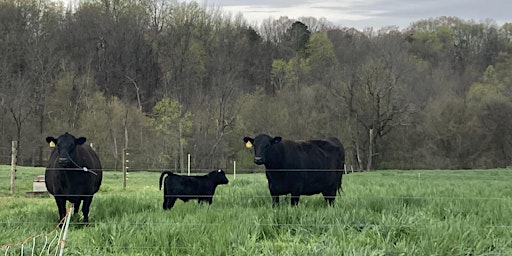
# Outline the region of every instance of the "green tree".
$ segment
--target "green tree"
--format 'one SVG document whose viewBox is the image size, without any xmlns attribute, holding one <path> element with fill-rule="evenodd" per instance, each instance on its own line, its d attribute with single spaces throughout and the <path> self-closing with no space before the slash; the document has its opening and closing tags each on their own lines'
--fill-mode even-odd
<svg viewBox="0 0 512 256">
<path fill-rule="evenodd" d="M 29 150 L 22 145 L 28 141 L 33 141 L 42 135 L 44 119 L 43 111 L 47 95 L 59 71 L 59 59 L 61 53 L 58 48 L 58 34 L 62 10 L 54 3 L 50 1 L 5 1 L 0 4 L 0 33 L 1 61 L 2 71 L 0 71 L 0 87 L 3 94 L 3 107 L 6 112 L 10 113 L 15 129 L 11 139 L 18 141 L 20 159 L 30 159 L 33 164 L 42 164 L 42 145 L 36 150 Z M 39 128 L 25 133 L 23 129 L 30 126 Z"/>
<path fill-rule="evenodd" d="M 489 66 L 479 82 L 473 83 L 467 94 L 468 103 L 475 122 L 474 126 L 479 128 L 478 133 L 473 135 L 480 138 L 478 145 L 470 146 L 480 148 L 475 154 L 472 160 L 472 165 L 487 168 L 495 166 L 505 167 L 509 165 L 512 159 L 512 154 L 509 153 L 512 148 L 512 136 L 509 131 L 512 124 L 512 84 L 504 82 L 500 79 L 496 71 L 493 66 Z M 511 77 L 505 76 L 502 77 L 509 81 Z"/>
<path fill-rule="evenodd" d="M 408 38 L 410 45 L 410 51 L 416 59 L 422 60 L 431 65 L 430 69 L 441 66 L 447 55 L 450 56 L 449 52 L 454 43 L 454 31 L 449 25 L 441 25 L 433 29 L 429 27 L 424 28 L 418 25 L 416 25 L 412 34 Z"/>
<path fill-rule="evenodd" d="M 309 40 L 311 33 L 306 25 L 298 20 L 292 24 L 290 28 L 287 29 L 284 35 L 283 45 L 289 49 L 289 57 L 294 57 L 305 53 L 307 44 Z"/>
<path fill-rule="evenodd" d="M 151 123 L 152 126 L 158 134 L 160 139 L 160 145 L 154 145 L 162 149 L 157 157 L 156 161 L 164 166 L 171 167 L 174 162 L 174 169 L 179 169 L 182 173 L 185 169 L 184 158 L 184 148 L 187 143 L 186 135 L 189 133 L 192 125 L 192 114 L 188 112 L 183 111 L 183 106 L 176 100 L 164 97 L 153 107 Z"/>
<path fill-rule="evenodd" d="M 171 97 L 175 97 L 187 107 L 193 99 L 194 93 L 201 92 L 201 87 L 205 74 L 206 50 L 204 45 L 200 38 L 207 38 L 212 31 L 208 28 L 210 21 L 205 9 L 204 11 L 195 1 L 191 3 L 180 3 L 172 9 L 173 15 L 168 16 L 165 21 L 162 31 L 157 39 L 155 48 L 158 54 L 158 61 L 162 68 L 163 78 L 163 88 L 160 88 L 161 94 Z"/>
<path fill-rule="evenodd" d="M 326 32 L 320 32 L 312 35 L 308 43 L 307 50 L 307 63 L 309 67 L 309 75 L 310 83 L 318 83 L 331 89 L 335 83 L 339 82 L 340 78 L 339 74 L 340 70 L 340 65 L 335 55 L 333 46 Z"/>
<path fill-rule="evenodd" d="M 207 42 L 203 42 L 207 55 L 205 65 L 207 72 L 201 91 L 196 94 L 201 100 L 195 101 L 190 104 L 198 112 L 194 121 L 196 133 L 192 142 L 191 148 L 195 153 L 204 156 L 196 160 L 196 165 L 210 169 L 225 166 L 227 162 L 233 159 L 231 151 L 226 144 L 226 136 L 233 131 L 237 114 L 239 110 L 235 105 L 239 95 L 249 87 L 253 88 L 257 85 L 248 85 L 245 71 L 249 68 L 245 66 L 248 60 L 247 54 L 258 40 L 253 34 L 244 27 L 244 22 L 238 15 L 233 18 L 213 13 L 210 18 L 213 23 L 211 34 Z M 207 147 L 205 141 L 209 142 Z"/>
</svg>

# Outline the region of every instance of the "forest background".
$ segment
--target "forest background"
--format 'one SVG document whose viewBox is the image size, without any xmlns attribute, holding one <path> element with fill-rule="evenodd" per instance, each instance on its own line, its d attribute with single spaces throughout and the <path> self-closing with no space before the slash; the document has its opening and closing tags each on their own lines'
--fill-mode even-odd
<svg viewBox="0 0 512 256">
<path fill-rule="evenodd" d="M 345 146 L 347 165 L 355 169 L 440 169 L 493 168 L 510 166 L 512 156 L 512 22 L 498 26 L 492 19 L 479 23 L 454 17 L 439 17 L 417 21 L 401 31 L 397 27 L 369 28 L 363 31 L 331 24 L 328 20 L 308 17 L 293 20 L 286 17 L 265 20 L 261 25 L 251 25 L 240 15 L 232 15 L 217 8 L 169 0 L 85 0 L 74 10 L 65 9 L 61 3 L 48 0 L 1 0 L 0 5 L 0 164 L 10 164 L 12 140 L 18 141 L 18 165 L 44 166 L 50 150 L 44 139 L 48 136 L 57 136 L 67 131 L 77 136 L 85 136 L 99 154 L 106 169 L 120 169 L 123 154 L 129 152 L 131 170 L 185 169 L 187 154 L 192 154 L 192 167 L 199 169 L 226 167 L 236 160 L 242 170 L 255 169 L 250 151 L 244 147 L 242 137 L 265 133 L 290 139 L 306 139 L 338 136 Z"/>
</svg>

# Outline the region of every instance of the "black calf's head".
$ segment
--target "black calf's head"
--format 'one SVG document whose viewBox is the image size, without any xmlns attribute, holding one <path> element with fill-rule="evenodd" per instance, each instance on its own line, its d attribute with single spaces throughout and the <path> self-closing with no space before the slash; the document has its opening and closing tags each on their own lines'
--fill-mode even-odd
<svg viewBox="0 0 512 256">
<path fill-rule="evenodd" d="M 77 138 L 67 132 L 60 136 L 56 139 L 52 137 L 47 137 L 46 140 L 47 143 L 53 143 L 58 153 L 58 163 L 63 167 L 76 167 L 77 160 L 76 155 L 76 146 L 81 145 L 86 142 L 86 138 L 84 137 Z"/>
<path fill-rule="evenodd" d="M 246 137 L 244 139 L 245 144 L 246 142 L 246 147 L 254 149 L 254 164 L 261 165 L 266 163 L 270 153 L 270 149 L 276 144 L 280 143 L 282 139 L 281 137 L 271 137 L 265 134 L 260 134 L 254 138 Z"/>
<path fill-rule="evenodd" d="M 209 173 L 208 174 L 209 178 L 213 180 L 214 184 L 219 185 L 224 184 L 228 184 L 229 181 L 228 180 L 226 176 L 224 171 L 220 169 L 217 171 L 213 171 Z"/>
</svg>

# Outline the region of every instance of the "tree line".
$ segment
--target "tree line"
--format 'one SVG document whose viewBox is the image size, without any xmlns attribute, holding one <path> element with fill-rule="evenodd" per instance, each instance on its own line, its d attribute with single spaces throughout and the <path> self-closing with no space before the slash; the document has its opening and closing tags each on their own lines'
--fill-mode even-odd
<svg viewBox="0 0 512 256">
<path fill-rule="evenodd" d="M 247 149 L 243 147 L 242 137 L 264 133 L 281 136 L 286 139 L 306 139 L 338 136 L 345 146 L 347 165 L 354 169 L 483 168 L 507 167 L 511 164 L 512 152 L 512 22 L 499 26 L 492 20 L 478 22 L 451 17 L 440 17 L 417 21 L 401 31 L 398 27 L 368 28 L 362 31 L 333 24 L 326 20 L 306 17 L 295 20 L 284 17 L 277 19 L 270 18 L 259 24 L 249 24 L 241 14 L 231 15 L 219 8 L 172 0 L 89 0 L 67 9 L 62 3 L 49 0 L 5 0 L 0 3 L 0 140 L 0 163 L 10 163 L 10 141 L 19 141 L 18 164 L 39 166 L 44 165 L 50 150 L 43 138 L 57 136 L 67 131 L 77 136 L 86 136 L 108 169 L 119 169 L 124 152 L 130 152 L 130 167 L 141 169 L 183 169 L 186 165 L 186 155 L 191 153 L 194 167 L 208 169 L 228 166 L 231 161 L 237 161 L 241 169 L 256 168 Z"/>
</svg>

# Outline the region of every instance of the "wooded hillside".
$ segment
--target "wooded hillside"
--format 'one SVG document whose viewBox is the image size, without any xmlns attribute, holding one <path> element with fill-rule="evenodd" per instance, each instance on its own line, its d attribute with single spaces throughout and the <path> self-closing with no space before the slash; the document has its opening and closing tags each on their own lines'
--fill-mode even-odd
<svg viewBox="0 0 512 256">
<path fill-rule="evenodd" d="M 184 169 L 187 153 L 193 154 L 193 168 L 211 168 L 226 167 L 235 159 L 241 169 L 256 168 L 241 138 L 266 133 L 289 139 L 306 139 L 338 136 L 345 146 L 348 165 L 355 169 L 476 168 L 492 168 L 512 165 L 512 22 L 499 26 L 492 22 L 478 23 L 453 17 L 434 17 L 428 20 L 419 20 L 403 31 L 393 27 L 359 30 L 333 25 L 324 19 L 307 18 L 292 20 L 287 18 L 269 19 L 256 27 L 247 23 L 242 16 L 231 16 L 220 9 L 169 0 L 88 0 L 72 11 L 50 0 L 3 0 L 0 6 L 0 164 L 10 163 L 11 140 L 20 140 L 18 165 L 43 165 L 50 152 L 45 140 L 46 136 L 58 136 L 66 131 L 76 136 L 85 136 L 97 151 L 107 169 L 120 168 L 123 148 L 130 152 L 131 169 Z"/>
</svg>

